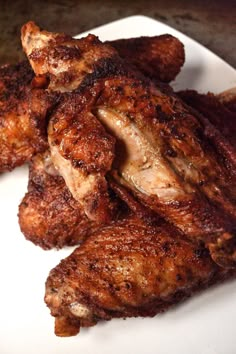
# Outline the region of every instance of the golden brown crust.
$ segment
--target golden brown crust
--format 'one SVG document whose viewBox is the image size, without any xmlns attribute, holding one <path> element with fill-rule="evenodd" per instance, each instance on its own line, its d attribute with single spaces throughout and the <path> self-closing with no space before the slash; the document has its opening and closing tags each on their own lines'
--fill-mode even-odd
<svg viewBox="0 0 236 354">
<path fill-rule="evenodd" d="M 184 47 L 182 43 L 176 38 L 168 34 L 160 35 L 160 36 L 123 39 L 108 42 L 106 42 L 114 47 L 122 58 L 132 64 L 145 75 L 149 76 L 151 78 L 159 81 L 168 82 L 174 80 L 184 63 L 185 58 Z"/>
<path fill-rule="evenodd" d="M 52 315 L 56 317 L 56 321 L 63 317 L 65 326 L 63 333 L 67 335 L 75 335 L 75 329 L 70 333 L 68 329 L 68 324 L 77 322 L 77 328 L 92 325 L 100 320 L 109 320 L 115 317 L 148 316 L 153 316 L 165 310 L 170 306 L 191 295 L 194 291 L 199 290 L 226 276 L 227 272 L 219 268 L 211 259 L 206 250 L 183 239 L 176 230 L 166 224 L 152 226 L 138 219 L 129 219 L 104 228 L 96 232 L 86 240 L 81 247 L 76 250 L 51 271 L 46 283 L 46 289 L 45 300 L 51 311 Z"/>
</svg>

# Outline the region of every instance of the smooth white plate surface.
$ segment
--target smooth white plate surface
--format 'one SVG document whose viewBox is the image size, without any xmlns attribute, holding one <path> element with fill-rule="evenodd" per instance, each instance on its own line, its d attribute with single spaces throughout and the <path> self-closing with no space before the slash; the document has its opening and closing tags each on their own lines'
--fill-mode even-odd
<svg viewBox="0 0 236 354">
<path fill-rule="evenodd" d="M 18 205 L 27 189 L 27 168 L 23 167 L 0 176 L 0 213 L 1 217 L 0 280 L 0 354 L 137 354 L 236 354 L 235 328 L 236 308 L 236 281 L 232 281 L 208 290 L 166 313 L 151 319 L 140 319 L 114 320 L 104 324 L 100 324 L 88 330 L 83 329 L 78 336 L 69 338 L 59 338 L 54 335 L 54 321 L 43 301 L 44 293 L 44 284 L 50 269 L 60 262 L 59 260 L 70 254 L 73 249 L 66 249 L 59 251 L 44 251 L 25 240 L 19 229 L 17 218 Z M 181 73 L 173 84 L 175 89 L 194 88 L 202 92 L 210 90 L 217 93 L 236 85 L 236 71 L 222 60 L 194 41 L 168 26 L 149 18 L 141 16 L 134 16 L 88 31 L 98 35 L 102 40 L 168 33 L 175 35 L 185 44 L 186 56 L 186 63 Z"/>
</svg>

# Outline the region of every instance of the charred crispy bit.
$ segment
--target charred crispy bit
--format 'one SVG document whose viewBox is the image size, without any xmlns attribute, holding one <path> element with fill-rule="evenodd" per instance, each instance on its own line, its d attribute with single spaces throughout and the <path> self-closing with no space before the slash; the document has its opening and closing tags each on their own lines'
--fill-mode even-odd
<svg viewBox="0 0 236 354">
<path fill-rule="evenodd" d="M 25 86 L 29 85 L 34 76 L 34 72 L 27 61 L 23 61 L 15 65 L 5 65 L 0 67 L 0 96 L 1 100 L 0 102 L 1 108 L 5 103 L 13 94 L 16 98 L 20 96 L 24 93 Z"/>
<path fill-rule="evenodd" d="M 159 80 L 165 82 L 169 82 L 175 79 L 175 78 L 180 71 L 185 59 L 184 46 L 178 39 L 168 34 L 152 37 L 144 37 L 124 39 L 108 42 L 110 44 L 116 49 L 121 57 L 134 65 L 142 72 L 153 79 Z"/>
<path fill-rule="evenodd" d="M 220 98 L 211 93 L 205 94 L 199 94 L 198 92 L 191 90 L 188 90 L 177 93 L 187 104 L 195 109 L 201 113 L 208 118 L 211 123 L 226 137 L 232 145 L 236 148 L 236 111 L 233 111 L 233 98 L 226 100 L 226 95 Z M 223 102 L 223 97 L 225 98 Z"/>
<path fill-rule="evenodd" d="M 215 131 L 208 121 L 200 120 L 176 95 L 144 78 L 139 72 L 130 67 L 118 56 L 114 50 L 89 36 L 76 42 L 67 38 L 65 42 L 65 36 L 48 33 L 29 23 L 23 27 L 22 38 L 24 48 L 31 61 L 40 58 L 36 63 L 36 72 L 48 74 L 50 78 L 49 90 L 57 88 L 55 76 L 60 89 L 68 90 L 75 85 L 75 81 L 68 86 L 57 72 L 52 70 L 53 59 L 61 62 L 64 74 L 76 73 L 80 79 L 76 84 L 80 84 L 75 93 L 66 93 L 50 119 L 48 133 L 53 162 L 65 180 L 69 189 L 85 208 L 86 215 L 93 220 L 109 220 L 112 209 L 106 183 L 106 174 L 112 174 L 116 181 L 131 191 L 140 201 L 175 225 L 191 239 L 203 241 L 210 250 L 213 258 L 224 267 L 235 267 L 236 259 L 235 234 L 236 166 L 234 153 L 222 156 L 219 149 L 211 143 L 217 137 L 217 146 L 226 146 L 225 139 Z M 65 47 L 71 49 L 81 41 L 83 49 L 76 66 L 76 58 L 72 56 L 73 62 L 56 54 L 61 46 L 62 41 L 66 43 Z M 100 154 L 94 153 L 101 144 Z M 105 196 L 98 193 L 101 189 Z"/>
<path fill-rule="evenodd" d="M 88 219 L 84 213 L 80 205 L 72 196 L 65 184 L 63 178 L 59 176 L 51 161 L 50 153 L 47 151 L 42 154 L 37 154 L 30 163 L 28 191 L 21 203 L 19 207 L 19 222 L 21 230 L 27 239 L 40 246 L 45 249 L 49 249 L 55 247 L 60 248 L 66 245 L 74 245 L 78 244 L 90 233 L 95 229 L 98 225 Z"/>
<path fill-rule="evenodd" d="M 69 336 L 77 334 L 81 327 L 91 326 L 102 320 L 107 320 L 120 317 L 154 316 L 189 296 L 195 291 L 202 289 L 227 276 L 227 271 L 218 267 L 211 259 L 206 249 L 202 248 L 187 241 L 174 229 L 166 224 L 158 225 L 149 225 L 139 219 L 128 219 L 101 229 L 91 236 L 67 258 L 61 261 L 59 265 L 51 271 L 46 283 L 45 301 L 55 318 L 55 333 L 59 336 Z"/>
<path fill-rule="evenodd" d="M 9 171 L 29 160 L 34 153 L 45 150 L 47 143 L 45 137 L 46 136 L 45 119 L 46 113 L 51 101 L 44 91 L 30 88 L 30 83 L 33 77 L 33 71 L 25 61 L 16 65 L 11 65 L 0 68 L 0 172 Z"/>
</svg>

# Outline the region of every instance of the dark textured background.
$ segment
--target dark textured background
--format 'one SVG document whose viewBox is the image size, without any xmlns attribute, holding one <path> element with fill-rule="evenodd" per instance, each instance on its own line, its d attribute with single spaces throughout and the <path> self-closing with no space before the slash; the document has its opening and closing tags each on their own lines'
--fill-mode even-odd
<svg viewBox="0 0 236 354">
<path fill-rule="evenodd" d="M 148 16 L 161 21 L 183 32 L 201 43 L 224 59 L 233 66 L 236 67 L 236 0 L 227 1 L 221 0 L 208 0 L 204 1 L 192 0 L 166 0 L 162 1 L 158 0 L 113 1 L 109 0 L 100 1 L 90 0 L 80 1 L 70 0 L 40 1 L 12 0 L 4 1 L 0 1 L 0 65 L 9 62 L 15 62 L 23 57 L 20 42 L 20 29 L 21 25 L 29 20 L 34 20 L 42 27 L 51 31 L 62 31 L 74 35 L 89 29 L 123 17 L 140 14 Z"/>
</svg>

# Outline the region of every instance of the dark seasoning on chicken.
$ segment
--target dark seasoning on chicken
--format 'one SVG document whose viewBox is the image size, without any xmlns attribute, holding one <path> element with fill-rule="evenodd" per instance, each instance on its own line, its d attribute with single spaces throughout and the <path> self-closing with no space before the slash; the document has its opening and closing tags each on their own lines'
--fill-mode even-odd
<svg viewBox="0 0 236 354">
<path fill-rule="evenodd" d="M 98 321 L 121 317 L 153 316 L 190 296 L 195 292 L 235 275 L 236 257 L 236 208 L 236 160 L 234 134 L 227 124 L 234 126 L 235 115 L 234 104 L 235 97 L 230 98 L 202 95 L 190 91 L 174 93 L 168 83 L 176 77 L 184 62 L 184 48 L 179 40 L 169 35 L 122 40 L 102 43 L 94 34 L 81 39 L 73 39 L 66 35 L 42 31 L 31 21 L 22 27 L 22 44 L 29 62 L 0 68 L 0 172 L 8 171 L 26 162 L 30 163 L 28 190 L 19 207 L 19 224 L 26 238 L 45 249 L 82 244 L 74 252 L 51 271 L 46 282 L 45 301 L 55 319 L 55 333 L 59 336 L 77 335 L 81 327 L 94 326 Z M 10 84 L 12 74 L 16 79 L 14 88 Z"/>
</svg>

